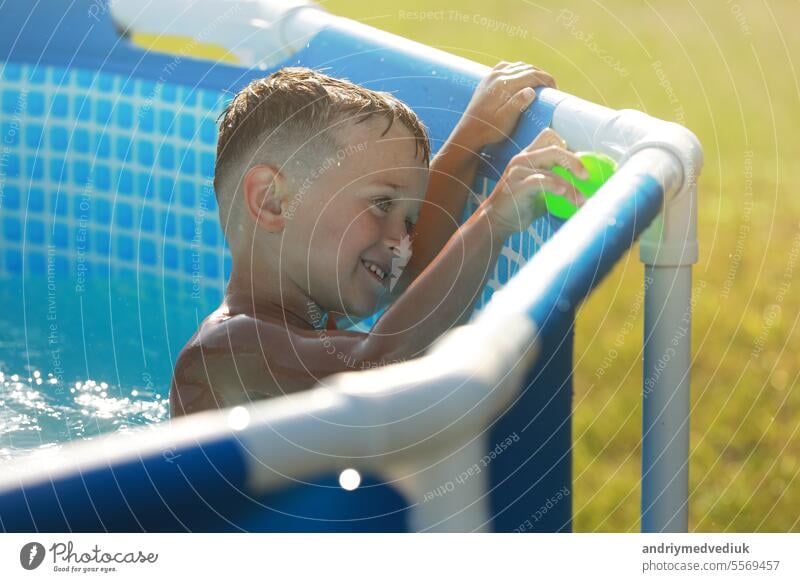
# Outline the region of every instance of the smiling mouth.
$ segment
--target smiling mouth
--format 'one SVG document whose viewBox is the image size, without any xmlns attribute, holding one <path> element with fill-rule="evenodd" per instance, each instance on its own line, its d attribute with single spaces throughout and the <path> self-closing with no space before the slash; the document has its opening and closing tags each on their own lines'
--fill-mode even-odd
<svg viewBox="0 0 800 582">
<path fill-rule="evenodd" d="M 361 264 L 372 278 L 382 286 L 385 287 L 387 286 L 389 280 L 389 276 L 387 273 L 383 272 L 381 268 L 368 261 L 361 259 Z"/>
</svg>

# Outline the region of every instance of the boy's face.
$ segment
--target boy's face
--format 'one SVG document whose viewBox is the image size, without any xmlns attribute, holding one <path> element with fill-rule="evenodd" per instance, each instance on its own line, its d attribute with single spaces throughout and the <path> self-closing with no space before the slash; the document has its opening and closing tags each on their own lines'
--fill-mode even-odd
<svg viewBox="0 0 800 582">
<path fill-rule="evenodd" d="M 355 318 L 367 317 L 389 303 L 390 287 L 399 275 L 399 266 L 408 261 L 409 229 L 417 220 L 427 187 L 428 167 L 415 154 L 415 142 L 411 132 L 397 119 L 386 134 L 381 136 L 388 122 L 382 118 L 372 118 L 360 124 L 347 124 L 338 133 L 341 148 L 309 170 L 308 179 L 298 176 L 298 190 L 285 213 L 286 224 L 280 250 L 281 276 L 289 276 L 321 309 L 338 311 Z M 370 261 L 384 270 L 383 281 L 367 266 Z"/>
</svg>

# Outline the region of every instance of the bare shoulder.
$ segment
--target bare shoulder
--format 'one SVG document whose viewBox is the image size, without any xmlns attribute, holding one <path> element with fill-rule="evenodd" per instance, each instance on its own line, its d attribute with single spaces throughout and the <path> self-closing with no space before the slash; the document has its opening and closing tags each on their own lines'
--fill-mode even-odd
<svg viewBox="0 0 800 582">
<path fill-rule="evenodd" d="M 284 395 L 310 388 L 330 374 L 364 368 L 364 342 L 366 334 L 347 331 L 332 331 L 302 329 L 273 318 L 257 318 L 243 314 L 228 316 L 218 310 L 206 318 L 181 352 L 176 363 L 170 393 L 172 417 L 203 410 L 246 404 L 255 400 Z"/>
<path fill-rule="evenodd" d="M 253 377 L 253 367 L 262 376 L 266 366 L 262 365 L 264 358 L 255 358 L 260 344 L 259 338 L 267 339 L 269 344 L 274 346 L 279 335 L 278 327 L 245 315 L 228 316 L 218 309 L 203 320 L 198 328 L 183 348 L 176 361 L 170 391 L 171 412 L 173 417 L 209 409 L 223 408 L 237 404 L 239 399 L 230 397 L 237 392 L 236 386 Z M 264 385 L 265 397 L 269 395 L 269 388 Z"/>
</svg>

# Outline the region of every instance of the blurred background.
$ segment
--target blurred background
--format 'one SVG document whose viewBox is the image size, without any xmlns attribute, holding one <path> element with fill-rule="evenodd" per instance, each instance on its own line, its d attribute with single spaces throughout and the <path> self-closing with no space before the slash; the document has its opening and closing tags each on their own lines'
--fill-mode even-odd
<svg viewBox="0 0 800 582">
<path fill-rule="evenodd" d="M 560 89 L 613 108 L 634 108 L 687 126 L 700 138 L 706 154 L 699 195 L 700 259 L 694 270 L 694 302 L 690 493 L 690 531 L 729 532 L 800 531 L 800 335 L 797 331 L 800 308 L 800 138 L 800 38 L 795 27 L 800 20 L 798 1 L 678 1 L 667 3 L 614 0 L 557 2 L 510 0 L 502 2 L 419 0 L 355 2 L 333 0 L 320 3 L 329 11 L 489 65 L 502 61 L 528 61 L 555 75 Z M 574 531 L 639 531 L 643 269 L 635 247 L 581 308 L 577 320 L 574 432 Z"/>
</svg>

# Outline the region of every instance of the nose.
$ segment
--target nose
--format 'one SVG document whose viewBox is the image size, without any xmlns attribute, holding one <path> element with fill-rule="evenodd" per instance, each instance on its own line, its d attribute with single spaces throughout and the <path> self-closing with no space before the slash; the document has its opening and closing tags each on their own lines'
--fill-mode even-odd
<svg viewBox="0 0 800 582">
<path fill-rule="evenodd" d="M 407 236 L 405 221 L 404 217 L 398 214 L 388 222 L 387 232 L 385 234 L 385 241 L 390 250 L 394 250 L 396 247 L 400 247 L 403 243 L 403 239 Z"/>
</svg>

